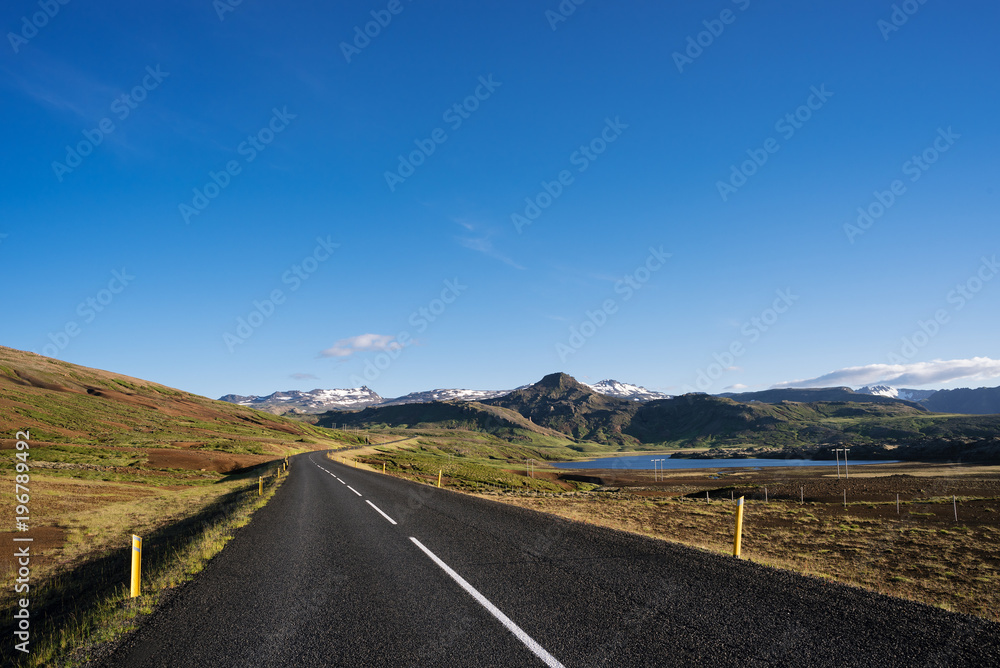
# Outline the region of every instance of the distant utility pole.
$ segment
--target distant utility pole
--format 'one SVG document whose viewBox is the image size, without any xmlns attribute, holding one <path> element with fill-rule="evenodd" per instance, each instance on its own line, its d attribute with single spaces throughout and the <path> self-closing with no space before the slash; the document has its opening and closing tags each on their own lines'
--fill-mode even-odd
<svg viewBox="0 0 1000 668">
<path fill-rule="evenodd" d="M 532 459 L 526 459 L 526 474 L 533 478 L 534 464 L 536 460 Z"/>
<path fill-rule="evenodd" d="M 839 473 L 839 452 L 844 452 L 844 463 L 845 479 L 849 480 L 848 463 L 848 450 L 850 449 L 846 448 L 841 448 L 835 449 L 835 452 L 838 453 L 838 480 L 840 476 Z"/>
</svg>

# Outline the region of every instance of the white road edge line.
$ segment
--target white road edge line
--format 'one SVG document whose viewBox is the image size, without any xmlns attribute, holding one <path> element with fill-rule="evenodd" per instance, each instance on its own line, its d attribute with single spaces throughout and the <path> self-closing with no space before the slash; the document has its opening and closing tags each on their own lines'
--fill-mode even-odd
<svg viewBox="0 0 1000 668">
<path fill-rule="evenodd" d="M 394 525 L 397 525 L 397 522 L 390 517 L 373 503 L 369 500 L 366 500 L 366 503 L 369 505 L 380 514 L 389 522 Z"/>
<path fill-rule="evenodd" d="M 344 480 L 337 478 L 337 480 L 343 484 L 346 484 Z"/>
<path fill-rule="evenodd" d="M 352 487 L 348 485 L 347 487 L 353 492 L 360 497 L 360 496 L 364 496 L 363 495 Z"/>
<path fill-rule="evenodd" d="M 419 548 L 466 591 L 484 607 L 550 668 L 565 668 L 562 664 L 550 654 L 463 578 L 414 537 L 409 538 Z"/>
</svg>

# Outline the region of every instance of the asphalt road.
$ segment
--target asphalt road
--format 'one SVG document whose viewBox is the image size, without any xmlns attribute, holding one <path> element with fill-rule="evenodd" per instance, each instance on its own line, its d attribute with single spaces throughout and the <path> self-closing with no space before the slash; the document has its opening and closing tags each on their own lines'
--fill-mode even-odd
<svg viewBox="0 0 1000 668">
<path fill-rule="evenodd" d="M 758 666 L 1000 666 L 1000 625 L 981 620 L 628 534 L 577 523 L 333 463 L 320 452 L 294 457 L 289 479 L 207 568 L 99 664 L 109 666 Z"/>
</svg>

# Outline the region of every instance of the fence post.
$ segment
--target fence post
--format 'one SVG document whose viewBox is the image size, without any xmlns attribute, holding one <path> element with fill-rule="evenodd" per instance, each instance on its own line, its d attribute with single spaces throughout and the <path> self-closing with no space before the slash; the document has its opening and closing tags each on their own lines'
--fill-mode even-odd
<svg viewBox="0 0 1000 668">
<path fill-rule="evenodd" d="M 734 557 L 740 558 L 741 554 L 741 537 L 743 520 L 744 502 L 744 498 L 742 495 L 737 503 L 736 523 L 734 541 Z"/>
<path fill-rule="evenodd" d="M 131 575 L 131 597 L 134 598 L 140 596 L 141 551 L 142 549 L 142 538 L 136 535 L 132 535 L 132 552 Z"/>
</svg>

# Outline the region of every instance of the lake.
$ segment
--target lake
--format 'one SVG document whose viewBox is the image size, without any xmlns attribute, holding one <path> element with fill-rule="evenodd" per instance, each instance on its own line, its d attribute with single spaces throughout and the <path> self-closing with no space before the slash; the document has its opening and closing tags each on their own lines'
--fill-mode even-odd
<svg viewBox="0 0 1000 668">
<path fill-rule="evenodd" d="M 666 459 L 656 463 L 655 468 L 666 470 L 693 469 L 744 468 L 807 466 L 837 466 L 837 460 L 772 459 L 673 459 L 669 455 L 654 455 L 625 456 L 601 458 L 587 461 L 552 463 L 554 467 L 569 469 L 612 469 L 635 470 L 654 470 L 653 459 Z M 898 461 L 881 460 L 877 461 L 863 460 L 849 460 L 849 466 L 877 464 L 899 463 Z"/>
</svg>

